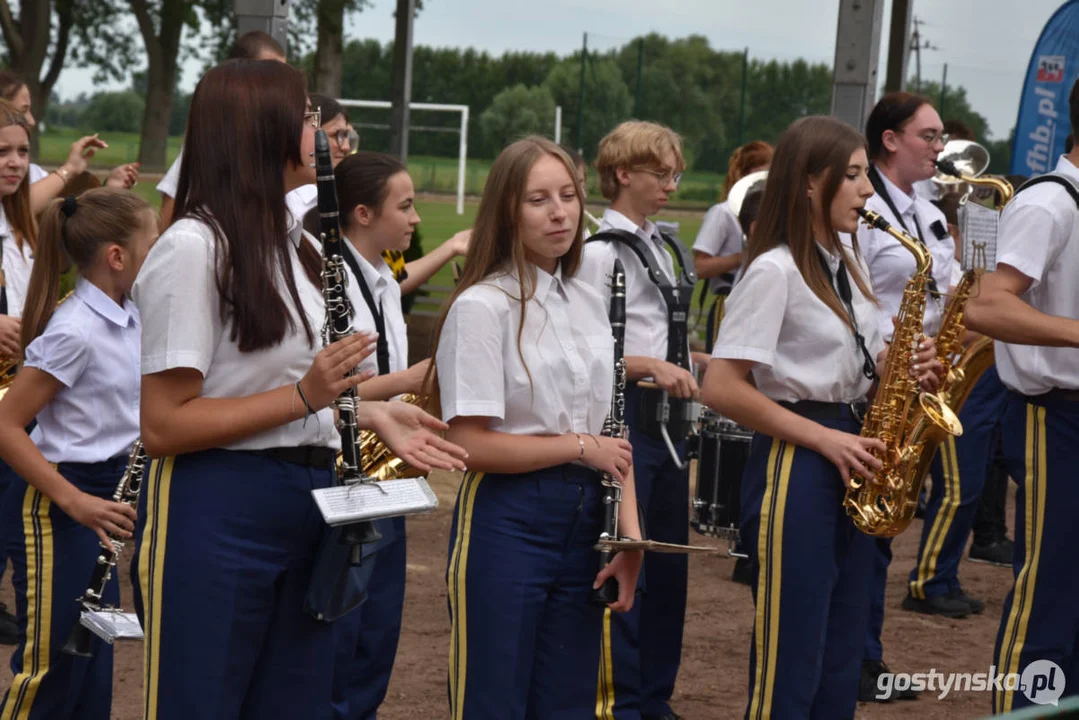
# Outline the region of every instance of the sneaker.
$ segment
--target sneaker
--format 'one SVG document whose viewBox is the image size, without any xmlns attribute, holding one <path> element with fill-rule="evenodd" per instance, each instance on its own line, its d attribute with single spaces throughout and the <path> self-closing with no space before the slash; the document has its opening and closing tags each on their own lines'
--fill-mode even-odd
<svg viewBox="0 0 1079 720">
<path fill-rule="evenodd" d="M 879 675 L 892 672 L 887 665 L 881 661 L 863 660 L 860 680 L 858 702 L 867 702 L 888 703 L 895 699 L 906 700 L 916 700 L 919 692 L 909 688 L 905 690 L 897 690 L 893 688 L 887 695 L 883 695 L 879 685 Z"/>
<path fill-rule="evenodd" d="M 976 562 L 981 562 L 1004 567 L 1011 567 L 1014 553 L 1014 546 L 1013 541 L 1005 537 L 986 544 L 972 543 L 969 553 L 969 560 Z"/>
<path fill-rule="evenodd" d="M 966 618 L 971 613 L 971 607 L 967 600 L 958 598 L 951 595 L 933 596 L 923 599 L 915 598 L 908 592 L 901 605 L 904 610 L 930 615 L 936 615 L 956 619 Z"/>
<path fill-rule="evenodd" d="M 985 603 L 982 601 L 967 595 L 960 587 L 956 589 L 948 592 L 948 599 L 955 599 L 967 603 L 970 608 L 970 613 L 976 615 L 982 613 L 985 608 Z"/>
<path fill-rule="evenodd" d="M 6 605 L 0 602 L 0 644 L 11 645 L 17 645 L 19 641 L 19 636 L 17 620 L 13 614 L 7 610 Z"/>
</svg>

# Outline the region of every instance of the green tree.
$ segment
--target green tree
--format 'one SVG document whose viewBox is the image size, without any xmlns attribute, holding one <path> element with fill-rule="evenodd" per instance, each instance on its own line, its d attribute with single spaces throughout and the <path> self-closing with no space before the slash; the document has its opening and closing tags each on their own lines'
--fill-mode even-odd
<svg viewBox="0 0 1079 720">
<path fill-rule="evenodd" d="M 528 88 L 523 84 L 518 84 L 499 93 L 488 108 L 481 115 L 480 124 L 487 140 L 499 146 L 504 146 L 526 135 L 533 134 L 551 135 L 555 113 L 555 102 L 549 90 L 542 86 Z"/>
<path fill-rule="evenodd" d="M 140 129 L 140 120 L 143 114 L 145 101 L 138 93 L 130 90 L 119 92 L 104 92 L 95 94 L 79 119 L 80 125 L 88 131 L 105 133 L 114 132 L 137 133 Z"/>
<path fill-rule="evenodd" d="M 944 94 L 942 103 L 941 88 L 940 83 L 929 81 L 923 81 L 921 95 L 931 100 L 943 119 L 960 121 L 972 130 L 977 141 L 984 144 L 988 139 L 988 122 L 985 117 L 972 108 L 967 97 L 967 90 L 960 86 L 949 85 Z"/>
<path fill-rule="evenodd" d="M 632 108 L 632 97 L 616 62 L 609 58 L 589 58 L 585 70 L 584 97 L 580 143 L 587 157 L 593 157 L 600 139 L 620 122 L 628 118 Z M 558 64 L 551 70 L 544 83 L 555 100 L 563 109 L 564 138 L 576 143 L 580 86 L 580 53 Z"/>
</svg>

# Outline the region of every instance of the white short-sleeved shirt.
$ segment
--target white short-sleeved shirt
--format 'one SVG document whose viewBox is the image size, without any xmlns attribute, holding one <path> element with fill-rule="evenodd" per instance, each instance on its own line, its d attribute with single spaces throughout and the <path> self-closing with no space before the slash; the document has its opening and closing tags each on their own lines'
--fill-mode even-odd
<svg viewBox="0 0 1079 720">
<path fill-rule="evenodd" d="M 1031 286 L 1021 298 L 1035 308 L 1049 315 L 1079 320 L 1079 211 L 1074 200 L 1064 187 L 1054 183 L 1042 183 L 1017 194 L 1003 212 L 998 240 L 997 262 L 1014 268 L 1032 280 Z M 1008 344 L 999 341 L 994 344 L 997 367 L 1003 384 L 1024 395 L 1040 395 L 1054 388 L 1079 389 L 1079 348 Z M 1079 181 L 1079 168 L 1062 156 L 1054 171 Z"/>
<path fill-rule="evenodd" d="M 902 223 L 894 215 L 883 197 L 875 195 L 867 201 L 866 208 L 876 212 L 901 232 L 906 225 L 908 235 L 917 240 L 917 227 L 921 227 L 922 237 L 932 255 L 932 274 L 940 293 L 946 293 L 958 279 L 959 269 L 955 257 L 954 240 L 947 233 L 947 222 L 942 212 L 928 200 L 917 195 L 907 195 L 896 186 L 883 174 L 879 174 L 896 208 L 902 216 Z M 879 302 L 878 323 L 882 337 L 889 340 L 893 331 L 892 318 L 897 315 L 907 283 L 914 274 L 916 266 L 914 258 L 896 239 L 884 231 L 863 227 L 858 229 L 858 240 L 861 252 L 870 270 L 873 290 Z M 927 297 L 923 329 L 926 334 L 934 335 L 938 332 L 947 297 Z M 939 238 L 931 227 L 938 221 L 945 237 Z"/>
<path fill-rule="evenodd" d="M 29 167 L 29 175 L 30 183 L 34 184 L 47 177 L 49 173 L 39 165 L 31 163 Z"/>
<path fill-rule="evenodd" d="M 581 265 L 576 277 L 600 292 L 605 304 L 610 302 L 610 278 L 615 258 L 621 259 L 626 275 L 626 319 L 624 353 L 626 357 L 637 356 L 666 359 L 668 336 L 668 311 L 662 293 L 649 277 L 646 268 L 632 249 L 620 242 L 591 241 L 584 246 Z M 639 228 L 625 216 L 615 210 L 607 209 L 604 213 L 599 232 L 614 229 L 632 232 L 644 240 L 668 280 L 674 282 L 674 262 L 654 223 L 647 221 L 645 228 Z"/>
<path fill-rule="evenodd" d="M 317 184 L 311 183 L 297 188 L 286 194 L 286 205 L 289 211 L 298 223 L 302 225 L 304 218 L 309 211 L 317 207 Z"/>
<path fill-rule="evenodd" d="M 381 306 L 389 356 L 389 372 L 393 373 L 408 369 L 408 340 L 401 299 L 401 289 L 390 268 L 381 257 L 374 267 L 346 240 L 345 246 L 357 261 L 376 306 Z M 372 332 L 376 331 L 375 321 L 350 267 L 348 294 L 355 313 L 353 323 L 354 329 Z M 362 361 L 359 367 L 361 371 L 378 370 L 376 353 L 372 353 Z"/>
<path fill-rule="evenodd" d="M 0 206 L 0 251 L 2 255 L 0 262 L 4 275 L 8 307 L 7 314 L 13 317 L 21 317 L 27 293 L 34 257 L 33 251 L 28 243 L 24 242 L 21 249 L 17 244 L 14 233 L 7 220 L 2 206 Z"/>
<path fill-rule="evenodd" d="M 731 209 L 728 202 L 724 201 L 711 207 L 706 213 L 692 249 L 714 257 L 724 257 L 741 253 L 744 245 L 744 234 L 738 219 Z M 731 288 L 736 271 L 732 271 L 726 276 L 722 275 L 712 278 L 709 286 L 713 293 Z"/>
<path fill-rule="evenodd" d="M 752 372 L 757 388 L 774 401 L 852 402 L 864 398 L 872 383 L 863 374 L 864 357 L 849 326 L 809 288 L 795 264 L 788 246 L 782 245 L 762 254 L 747 267 L 726 302 L 725 313 L 712 354 L 714 358 L 749 360 L 755 363 Z M 852 304 L 859 329 L 864 334 L 867 348 L 874 358 L 885 347 L 876 323 L 877 309 L 851 278 Z M 826 253 L 831 272 L 835 277 L 840 257 Z M 859 262 L 864 276 L 869 273 L 863 262 Z M 848 263 L 854 252 L 847 248 Z"/>
<path fill-rule="evenodd" d="M 180 167 L 183 155 L 182 147 L 174 161 L 169 167 L 166 173 L 159 182 L 156 188 L 159 193 L 166 195 L 171 198 L 175 199 L 177 191 L 180 173 Z"/>
<path fill-rule="evenodd" d="M 220 319 L 220 297 L 215 286 L 217 246 L 211 228 L 200 220 L 185 217 L 169 227 L 151 249 L 132 290 L 143 321 L 142 374 L 146 375 L 180 367 L 197 369 L 204 377 L 202 396 L 210 398 L 242 397 L 296 383 L 306 374 L 321 346 L 320 332 L 325 318 L 325 304 L 320 290 L 308 278 L 296 254 L 302 237 L 300 226 L 293 224 L 290 231 L 290 255 L 292 271 L 302 307 L 315 338 L 309 345 L 302 321 L 285 286 L 283 273 L 278 274 L 276 284 L 296 327 L 277 346 L 242 354 L 230 336 L 233 322 Z M 332 409 L 325 408 L 305 420 L 297 420 L 224 446 L 230 449 L 262 449 L 279 447 L 312 446 L 340 447 L 340 439 L 334 425 Z"/>
<path fill-rule="evenodd" d="M 43 333 L 27 346 L 25 366 L 36 368 L 56 378 L 63 386 L 39 414 L 31 438 L 49 462 L 99 462 L 128 453 L 139 432 L 140 373 L 139 369 L 141 332 L 138 309 L 126 298 L 122 308 L 88 280 L 80 278 L 72 296 L 57 308 Z"/>
<path fill-rule="evenodd" d="M 554 276 L 538 269 L 534 296 L 527 301 L 519 352 L 517 341 L 521 327 L 520 284 L 513 274 L 499 273 L 464 291 L 450 307 L 436 353 L 443 418 L 447 421 L 459 416 L 491 417 L 490 429 L 513 434 L 553 435 L 572 432 L 599 434 L 609 411 L 613 378 L 613 341 L 606 307 L 596 291 L 578 278 L 563 278 L 559 269 Z"/>
</svg>

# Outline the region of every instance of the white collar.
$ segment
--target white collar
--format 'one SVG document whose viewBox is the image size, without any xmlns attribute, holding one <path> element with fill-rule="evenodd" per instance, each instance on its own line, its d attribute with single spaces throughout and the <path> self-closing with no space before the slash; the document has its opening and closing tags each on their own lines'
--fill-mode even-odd
<svg viewBox="0 0 1079 720">
<path fill-rule="evenodd" d="M 74 295 L 93 311 L 106 320 L 122 328 L 138 323 L 131 310 L 134 304 L 127 300 L 122 307 L 105 294 L 101 289 L 81 276 L 77 281 Z"/>
<path fill-rule="evenodd" d="M 635 233 L 643 239 L 649 240 L 657 244 L 661 242 L 657 226 L 651 221 L 646 218 L 644 227 L 639 227 L 631 220 L 620 212 L 611 208 L 607 208 L 604 212 L 603 221 L 614 228 L 617 229 Z"/>
</svg>

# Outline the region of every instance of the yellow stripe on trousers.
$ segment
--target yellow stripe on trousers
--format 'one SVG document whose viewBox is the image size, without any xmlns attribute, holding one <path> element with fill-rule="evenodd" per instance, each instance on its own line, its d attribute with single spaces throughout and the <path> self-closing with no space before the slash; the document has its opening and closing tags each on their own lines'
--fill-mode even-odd
<svg viewBox="0 0 1079 720">
<path fill-rule="evenodd" d="M 49 497 L 28 485 L 23 498 L 23 519 L 27 569 L 27 631 L 22 662 L 22 671 L 14 677 L 2 715 L 3 720 L 21 720 L 29 717 L 40 685 L 49 668 L 53 586 L 53 530 L 50 514 L 51 503 Z"/>
<path fill-rule="evenodd" d="M 1024 563 L 1016 577 L 1011 606 L 997 662 L 998 672 L 1017 673 L 1025 641 L 1030 614 L 1034 603 L 1034 595 L 1044 531 L 1047 456 L 1046 433 L 1046 408 L 1027 404 L 1026 434 L 1025 503 Z M 997 713 L 1012 711 L 1015 690 L 995 691 L 994 708 Z"/>
<path fill-rule="evenodd" d="M 781 590 L 783 530 L 786 502 L 792 464 L 797 447 L 774 438 L 766 468 L 767 480 L 762 504 L 758 537 L 758 556 L 760 564 L 757 586 L 755 633 L 756 664 L 749 716 L 757 720 L 767 720 L 771 717 L 780 624 L 780 596 Z"/>
<path fill-rule="evenodd" d="M 910 591 L 912 596 L 919 599 L 926 599 L 925 586 L 935 574 L 938 561 L 946 538 L 951 529 L 953 522 L 961 501 L 961 478 L 958 463 L 955 438 L 949 436 L 940 448 L 943 469 L 942 478 L 944 485 L 941 504 L 935 516 L 926 544 L 919 562 L 917 579 L 910 583 Z"/>
<path fill-rule="evenodd" d="M 611 632 L 611 612 L 610 608 L 605 608 L 603 617 L 599 674 L 597 690 L 597 701 L 595 713 L 596 720 L 614 720 L 615 692 L 613 677 L 613 662 Z"/>
<path fill-rule="evenodd" d="M 451 715 L 452 720 L 463 720 L 467 670 L 467 642 L 466 575 L 474 504 L 477 490 L 484 473 L 465 473 L 458 498 L 457 513 L 457 532 L 451 557 L 448 575 L 448 595 L 451 612 L 451 638 L 449 658 L 449 675 Z"/>
<path fill-rule="evenodd" d="M 143 531 L 139 562 L 139 581 L 143 598 L 144 616 L 144 720 L 156 720 L 158 711 L 159 690 L 162 601 L 170 487 L 175 457 L 152 460 L 147 474 L 150 480 L 146 495 L 147 518 Z"/>
</svg>

